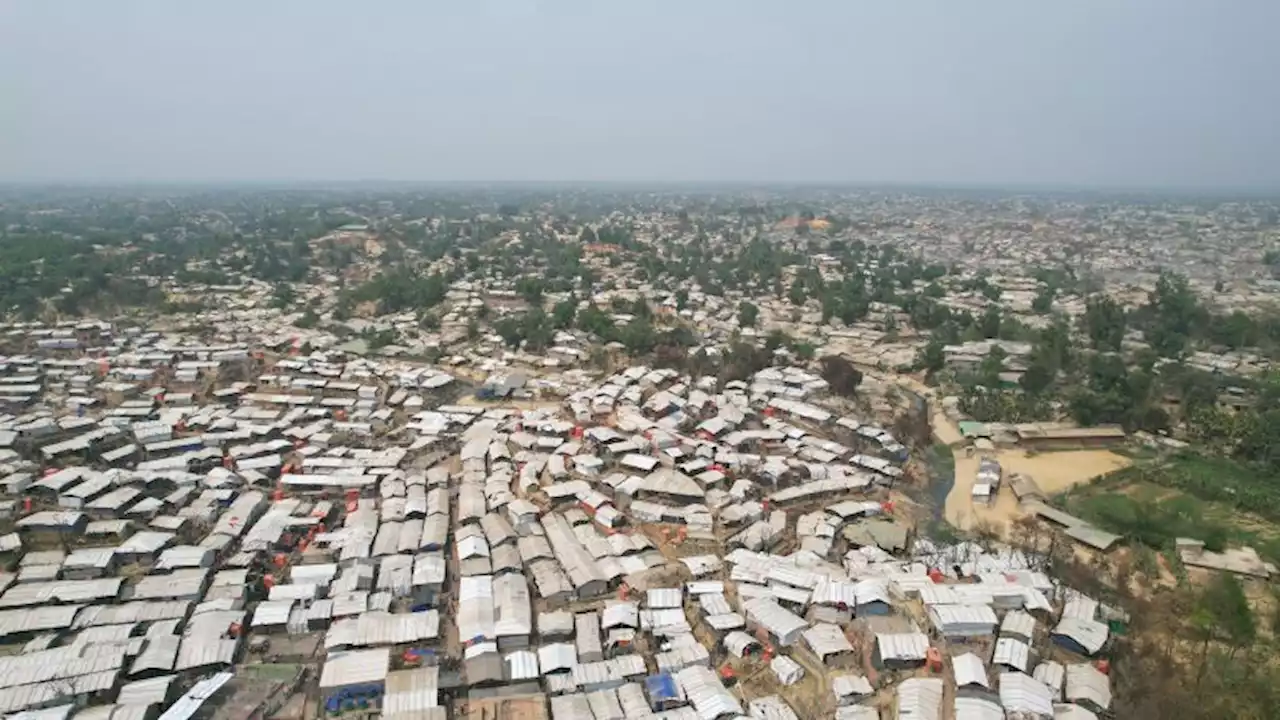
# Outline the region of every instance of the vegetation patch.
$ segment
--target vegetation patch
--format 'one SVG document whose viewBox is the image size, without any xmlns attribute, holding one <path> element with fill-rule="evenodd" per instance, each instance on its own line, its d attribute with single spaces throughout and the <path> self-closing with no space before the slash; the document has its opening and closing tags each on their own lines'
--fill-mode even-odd
<svg viewBox="0 0 1280 720">
<path fill-rule="evenodd" d="M 1106 475 L 1094 483 L 1076 488 L 1062 496 L 1061 502 L 1066 510 L 1154 550 L 1171 550 L 1177 537 L 1201 539 L 1209 550 L 1219 551 L 1230 545 L 1252 545 L 1267 559 L 1280 560 L 1280 483 L 1250 466 L 1222 458 L 1188 454 L 1177 456 L 1166 462 L 1135 465 Z"/>
</svg>

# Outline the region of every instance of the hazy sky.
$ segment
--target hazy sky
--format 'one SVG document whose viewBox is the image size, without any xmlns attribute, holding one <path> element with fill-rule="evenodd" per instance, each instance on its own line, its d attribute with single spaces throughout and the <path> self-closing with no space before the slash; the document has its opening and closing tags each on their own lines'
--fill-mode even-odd
<svg viewBox="0 0 1280 720">
<path fill-rule="evenodd" d="M 365 0 L 154 0 L 0 0 L 0 180 L 712 180 L 1280 188 L 1280 0 Z"/>
</svg>

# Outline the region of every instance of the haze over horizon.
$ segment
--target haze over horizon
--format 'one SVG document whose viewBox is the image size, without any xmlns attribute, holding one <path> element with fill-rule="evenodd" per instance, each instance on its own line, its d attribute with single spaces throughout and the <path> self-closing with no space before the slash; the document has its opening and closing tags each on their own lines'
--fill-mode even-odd
<svg viewBox="0 0 1280 720">
<path fill-rule="evenodd" d="M 460 3 L 385 2 L 366 7 L 324 0 L 265 3 L 39 2 L 18 0 L 0 6 L 0 182 L 435 181 L 796 182 L 1160 188 L 1280 188 L 1280 84 L 1280 46 L 1271 36 L 1280 22 L 1280 3 L 1249 0 L 1222 5 L 1186 0 L 1082 1 L 1055 5 L 997 0 L 982 2 L 854 3 L 831 0 L 605 3 L 564 0 L 489 0 Z"/>
</svg>

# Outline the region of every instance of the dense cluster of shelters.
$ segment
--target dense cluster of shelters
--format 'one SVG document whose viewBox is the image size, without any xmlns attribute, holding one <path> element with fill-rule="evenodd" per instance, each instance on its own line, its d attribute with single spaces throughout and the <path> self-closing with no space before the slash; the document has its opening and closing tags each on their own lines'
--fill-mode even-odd
<svg viewBox="0 0 1280 720">
<path fill-rule="evenodd" d="M 844 414 L 826 400 L 826 381 L 798 368 L 770 368 L 737 383 L 638 366 L 581 386 L 554 403 L 505 408 L 509 392 L 480 397 L 434 366 L 368 360 L 333 352 L 273 356 L 248 347 L 191 344 L 142 330 L 118 333 L 95 323 L 45 332 L 26 327 L 10 331 L 24 351 L 0 358 L 0 524 L 0 642 L 11 648 L 0 663 L 0 713 L 56 718 L 104 715 L 183 720 L 231 695 L 259 711 L 313 682 L 321 716 L 375 712 L 394 719 L 464 717 L 496 698 L 524 697 L 553 718 L 877 717 L 943 718 L 942 699 L 954 697 L 954 717 L 1089 718 L 1111 704 L 1107 675 L 1092 664 L 1109 638 L 1109 610 L 1037 572 L 1036 559 L 1011 550 L 936 544 L 916 537 L 891 500 L 907 449 L 884 428 Z M 314 674 L 244 700 L 251 668 L 315 667 Z"/>
</svg>

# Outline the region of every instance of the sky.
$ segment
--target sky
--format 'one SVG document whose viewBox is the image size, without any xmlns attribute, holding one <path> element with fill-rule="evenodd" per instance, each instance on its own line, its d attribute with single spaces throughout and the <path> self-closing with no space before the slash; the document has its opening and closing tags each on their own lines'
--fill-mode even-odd
<svg viewBox="0 0 1280 720">
<path fill-rule="evenodd" d="M 1275 0 L 606 0 L 221 0 L 195 3 L 166 0 L 0 0 L 0 182 L 432 181 L 549 181 L 861 183 L 1099 188 L 1280 189 L 1280 3 Z"/>
</svg>

